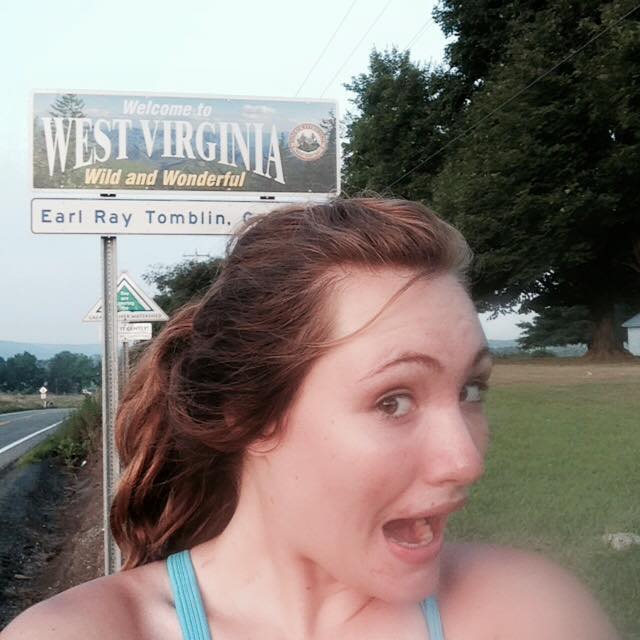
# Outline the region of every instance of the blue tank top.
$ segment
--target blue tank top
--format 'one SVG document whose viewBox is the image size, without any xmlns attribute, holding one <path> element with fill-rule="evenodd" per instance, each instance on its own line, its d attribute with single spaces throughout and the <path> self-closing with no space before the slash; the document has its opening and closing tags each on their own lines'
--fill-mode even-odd
<svg viewBox="0 0 640 640">
<path fill-rule="evenodd" d="M 189 551 L 186 550 L 167 557 L 167 568 L 176 609 L 184 640 L 212 640 L 201 596 Z M 438 605 L 435 597 L 430 597 L 420 603 L 428 631 L 428 640 L 445 640 Z"/>
</svg>

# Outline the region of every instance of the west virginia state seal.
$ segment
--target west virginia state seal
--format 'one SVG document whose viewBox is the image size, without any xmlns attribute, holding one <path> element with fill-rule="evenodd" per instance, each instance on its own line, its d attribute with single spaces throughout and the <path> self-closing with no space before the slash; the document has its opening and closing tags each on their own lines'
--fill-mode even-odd
<svg viewBox="0 0 640 640">
<path fill-rule="evenodd" d="M 319 159 L 326 153 L 328 145 L 327 137 L 322 128 L 315 124 L 311 123 L 302 123 L 294 128 L 289 135 L 289 147 L 294 156 L 304 161 L 311 161 Z"/>
</svg>

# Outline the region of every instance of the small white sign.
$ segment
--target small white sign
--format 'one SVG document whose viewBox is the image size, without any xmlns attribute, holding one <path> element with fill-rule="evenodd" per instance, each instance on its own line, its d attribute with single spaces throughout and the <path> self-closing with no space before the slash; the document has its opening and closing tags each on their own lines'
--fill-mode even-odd
<svg viewBox="0 0 640 640">
<path fill-rule="evenodd" d="M 124 272 L 120 275 L 117 285 L 117 297 L 118 318 L 119 322 L 137 322 L 164 321 L 168 320 L 168 316 L 157 304 L 132 278 L 128 273 Z M 102 299 L 99 299 L 83 319 L 84 322 L 97 322 L 102 320 Z"/>
<path fill-rule="evenodd" d="M 152 323 L 120 323 L 118 329 L 119 342 L 133 342 L 149 340 L 152 338 Z"/>
<path fill-rule="evenodd" d="M 31 229 L 33 233 L 42 234 L 154 235 L 230 235 L 240 225 L 255 215 L 266 213 L 278 206 L 273 201 L 267 202 L 188 200 L 131 200 L 34 198 L 31 202 Z"/>
</svg>

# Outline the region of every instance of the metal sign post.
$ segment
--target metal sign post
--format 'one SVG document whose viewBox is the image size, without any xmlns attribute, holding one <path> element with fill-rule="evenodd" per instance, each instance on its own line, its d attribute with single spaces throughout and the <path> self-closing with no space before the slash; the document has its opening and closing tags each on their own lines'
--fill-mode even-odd
<svg viewBox="0 0 640 640">
<path fill-rule="evenodd" d="M 119 475 L 119 461 L 115 447 L 115 421 L 118 404 L 119 389 L 118 382 L 118 325 L 116 296 L 118 275 L 117 265 L 116 236 L 102 236 L 103 294 L 103 334 L 102 391 L 103 465 L 104 546 L 105 574 L 109 575 L 119 571 L 121 564 L 121 553 L 113 538 L 109 524 L 110 507 L 115 491 L 115 485 Z"/>
<path fill-rule="evenodd" d="M 121 374 L 120 383 L 121 397 L 123 396 L 128 382 L 129 376 L 130 363 L 129 348 L 129 342 L 121 337 L 120 335 L 119 339 L 121 344 L 122 351 Z"/>
</svg>

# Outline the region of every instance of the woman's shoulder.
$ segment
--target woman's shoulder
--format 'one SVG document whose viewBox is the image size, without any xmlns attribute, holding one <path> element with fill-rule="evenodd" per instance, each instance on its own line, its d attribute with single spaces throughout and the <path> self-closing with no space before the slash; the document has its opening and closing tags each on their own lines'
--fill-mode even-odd
<svg viewBox="0 0 640 640">
<path fill-rule="evenodd" d="M 543 637 L 549 640 L 576 638 L 583 640 L 614 640 L 618 637 L 602 609 L 588 589 L 572 574 L 558 564 L 537 553 L 506 547 L 481 544 L 450 544 L 443 555 L 441 595 L 440 599 L 444 617 L 455 627 L 460 627 L 459 637 L 465 637 L 463 630 L 470 624 L 484 632 L 479 637 L 502 638 L 517 637 L 521 640 L 531 640 Z"/>
<path fill-rule="evenodd" d="M 164 562 L 156 562 L 145 566 L 96 579 L 65 591 L 26 610 L 2 631 L 2 640 L 60 639 L 71 640 L 99 640 L 106 638 L 135 639 L 173 637 L 176 630 L 173 620 L 174 612 Z"/>
</svg>

